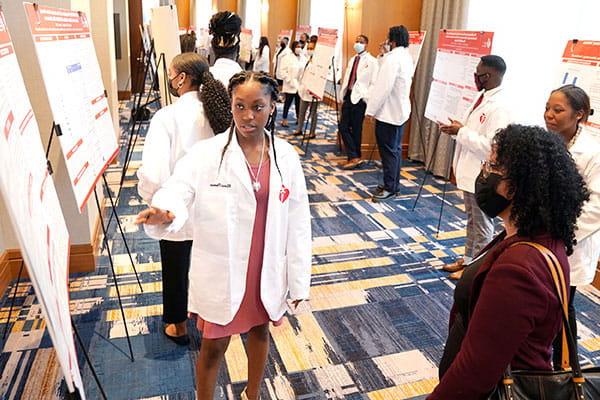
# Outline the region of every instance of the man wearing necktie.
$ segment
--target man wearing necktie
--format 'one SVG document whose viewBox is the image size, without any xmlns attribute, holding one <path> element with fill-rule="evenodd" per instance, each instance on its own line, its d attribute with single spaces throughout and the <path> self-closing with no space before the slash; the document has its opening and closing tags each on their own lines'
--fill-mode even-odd
<svg viewBox="0 0 600 400">
<path fill-rule="evenodd" d="M 497 131 L 507 126 L 511 121 L 503 89 L 501 85 L 506 68 L 506 64 L 502 58 L 496 55 L 482 56 L 474 74 L 475 84 L 479 92 L 464 119 L 464 124 L 456 120 L 450 119 L 450 124 L 440 124 L 441 132 L 452 136 L 456 141 L 456 147 L 453 162 L 453 166 L 458 188 L 463 191 L 467 219 L 465 255 L 451 264 L 445 265 L 442 269 L 453 273 L 449 276 L 454 280 L 461 277 L 463 268 L 493 239 L 494 229 L 493 219 L 484 214 L 478 206 L 474 195 L 476 179 L 480 172 L 481 161 L 487 159 L 490 152 L 493 138 Z"/>
<path fill-rule="evenodd" d="M 375 82 L 377 78 L 379 66 L 377 60 L 367 51 L 368 39 L 366 35 L 359 35 L 356 39 L 354 46 L 355 55 L 349 60 L 346 72 L 342 83 L 341 92 L 343 99 L 339 129 L 341 137 L 344 143 L 348 159 L 340 164 L 341 168 L 346 169 L 352 169 L 358 167 L 361 163 L 361 147 L 363 122 L 367 105 L 369 91 L 371 87 Z"/>
</svg>

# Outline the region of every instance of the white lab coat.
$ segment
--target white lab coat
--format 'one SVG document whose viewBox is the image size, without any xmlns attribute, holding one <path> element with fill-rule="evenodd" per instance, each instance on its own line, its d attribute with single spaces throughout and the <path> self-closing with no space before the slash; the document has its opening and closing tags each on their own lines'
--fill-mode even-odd
<svg viewBox="0 0 600 400">
<path fill-rule="evenodd" d="M 498 87 L 491 90 L 483 92 L 484 96 L 482 102 L 474 111 L 472 110 L 481 93 L 477 94 L 473 103 L 462 120 L 463 126 L 455 137 L 456 145 L 453 162 L 453 166 L 458 188 L 469 193 L 475 193 L 475 181 L 481 170 L 481 162 L 487 159 L 490 154 L 492 140 L 498 130 L 504 128 L 511 123 L 511 118 L 503 88 Z"/>
<path fill-rule="evenodd" d="M 282 92 L 293 94 L 298 92 L 300 79 L 303 73 L 304 67 L 306 65 L 307 59 L 303 55 L 297 56 L 290 52 L 282 61 L 282 67 L 283 85 Z"/>
<path fill-rule="evenodd" d="M 396 47 L 384 57 L 383 62 L 379 70 L 374 84 L 370 87 L 366 111 L 366 115 L 372 116 L 378 120 L 390 124 L 399 126 L 403 124 L 408 120 L 411 110 L 411 105 L 409 96 L 412 82 L 413 68 L 413 62 L 407 48 L 401 47 Z"/>
<path fill-rule="evenodd" d="M 306 102 L 312 102 L 313 98 L 312 94 L 309 92 L 304 81 L 304 76 L 311 63 L 311 59 L 307 58 L 300 72 L 298 93 L 300 97 L 300 99 Z"/>
<path fill-rule="evenodd" d="M 274 73 L 276 79 L 283 80 L 283 73 L 282 69 L 283 65 L 282 66 L 283 61 L 287 55 L 292 54 L 291 49 L 288 47 L 284 48 L 281 52 L 278 51 L 282 48 L 278 47 L 275 52 L 273 59 L 273 63 Z"/>
<path fill-rule="evenodd" d="M 228 58 L 220 58 L 215 61 L 214 65 L 210 67 L 210 71 L 215 78 L 223 83 L 226 88 L 228 87 L 229 81 L 231 77 L 237 73 L 242 71 L 241 66 L 236 62 Z"/>
<path fill-rule="evenodd" d="M 248 261 L 256 208 L 256 201 L 244 155 L 234 134 L 219 169 L 222 152 L 229 134 L 222 134 L 197 144 L 177 165 L 173 175 L 154 196 L 152 206 L 172 212 L 176 216 L 172 224 L 160 226 L 167 231 L 175 231 L 188 220 L 188 208 L 194 203 L 195 214 L 191 218 L 194 224 L 194 240 L 189 278 L 189 311 L 196 313 L 204 320 L 221 325 L 231 322 L 239 308 L 244 295 Z M 309 294 L 311 267 L 311 225 L 308 198 L 304 176 L 298 155 L 292 146 L 285 141 L 275 138 L 275 144 L 278 164 L 283 178 L 283 183 L 276 168 L 272 147 L 270 145 L 270 187 L 265 234 L 265 245 L 261 279 L 261 300 L 271 320 L 279 320 L 285 314 L 288 289 L 291 299 L 308 299 Z M 281 199 L 282 184 L 289 190 L 289 197 Z"/>
<path fill-rule="evenodd" d="M 355 58 L 360 56 L 360 60 L 356 72 L 356 80 L 353 87 L 350 98 L 352 104 L 357 104 L 361 99 L 367 102 L 370 88 L 374 85 L 377 79 L 379 68 L 379 64 L 376 58 L 366 51 L 365 50 L 362 54 L 353 56 L 349 61 L 342 82 L 340 96 L 343 100 L 345 96 Z"/>
<path fill-rule="evenodd" d="M 141 167 L 137 172 L 138 180 L 138 192 L 144 201 L 150 204 L 154 194 L 167 180 L 173 173 L 176 162 L 184 156 L 197 142 L 215 136 L 204 113 L 203 107 L 196 91 L 184 93 L 176 102 L 157 111 L 151 121 L 145 140 Z M 154 239 L 165 239 L 173 241 L 191 240 L 193 231 L 191 223 L 187 223 L 181 230 L 164 235 L 156 231 L 155 226 L 149 225 L 144 226 L 146 233 Z"/>
<path fill-rule="evenodd" d="M 269 64 L 270 60 L 270 50 L 268 45 L 263 48 L 262 54 L 259 54 L 259 49 L 255 49 L 254 54 L 254 60 L 253 71 L 262 71 L 268 73 L 270 72 L 270 68 Z"/>
<path fill-rule="evenodd" d="M 579 170 L 585 181 L 590 192 L 590 199 L 583 206 L 582 213 L 576 222 L 578 228 L 575 232 L 577 242 L 573 254 L 569 257 L 570 271 L 570 286 L 588 285 L 593 281 L 600 256 L 600 138 L 584 127 L 570 150 Z"/>
</svg>

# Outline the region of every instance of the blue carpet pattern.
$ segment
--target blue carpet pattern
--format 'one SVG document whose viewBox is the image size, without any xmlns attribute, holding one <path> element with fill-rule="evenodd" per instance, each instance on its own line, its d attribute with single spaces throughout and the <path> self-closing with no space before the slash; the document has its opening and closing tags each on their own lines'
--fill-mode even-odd
<svg viewBox="0 0 600 400">
<path fill-rule="evenodd" d="M 353 171 L 343 171 L 336 166 L 341 159 L 335 139 L 335 111 L 320 105 L 317 139 L 311 141 L 306 155 L 300 148 L 300 140 L 291 137 L 295 125 L 286 130 L 278 127 L 278 134 L 296 145 L 303 158 L 310 199 L 313 234 L 313 285 L 310 303 L 303 304 L 295 314 L 285 317 L 283 326 L 271 329 L 272 343 L 266 375 L 261 389 L 262 399 L 346 399 L 353 400 L 422 399 L 437 385 L 437 367 L 447 332 L 447 321 L 454 285 L 440 268 L 464 252 L 465 216 L 460 193 L 448 183 L 439 235 L 436 231 L 444 186 L 444 181 L 429 176 L 415 208 L 415 201 L 424 172 L 420 164 L 405 162 L 402 172 L 400 195 L 393 200 L 379 204 L 371 202 L 370 194 L 380 181 L 381 172 L 373 162 Z M 122 240 L 113 221 L 109 229 L 109 245 L 112 252 L 135 360 L 131 362 L 126 338 L 106 249 L 102 247 L 95 273 L 75 275 L 70 282 L 72 315 L 109 399 L 194 399 L 194 370 L 200 338 L 190 322 L 192 342 L 189 348 L 176 346 L 162 335 L 161 276 L 158 243 L 150 239 L 132 223 L 133 216 L 145 207 L 137 195 L 135 172 L 139 166 L 146 125 L 137 141 L 120 197 L 118 210 L 144 291 L 140 291 Z M 1 299 L 0 329 L 8 325 L 9 333 L 0 356 L 2 399 L 56 399 L 65 397 L 65 388 L 33 290 L 27 281 L 18 286 L 14 316 L 7 322 L 10 301 L 15 289 L 14 282 Z M 584 364 L 600 364 L 600 292 L 591 287 L 584 287 L 577 297 L 581 357 Z M 216 399 L 237 399 L 244 387 L 247 374 L 246 337 L 233 337 L 218 379 Z M 88 367 L 80 356 L 87 397 L 96 400 L 101 397 Z M 126 147 L 130 104 L 123 103 L 121 111 L 122 145 Z M 117 190 L 121 166 L 109 170 L 108 177 L 113 189 Z"/>
</svg>

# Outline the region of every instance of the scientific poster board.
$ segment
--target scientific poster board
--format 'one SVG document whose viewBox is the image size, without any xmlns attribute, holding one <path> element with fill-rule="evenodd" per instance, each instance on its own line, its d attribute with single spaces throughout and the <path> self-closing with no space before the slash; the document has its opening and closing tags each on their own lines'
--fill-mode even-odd
<svg viewBox="0 0 600 400">
<path fill-rule="evenodd" d="M 413 77 L 417 66 L 420 56 L 423 45 L 426 35 L 426 31 L 409 31 L 409 44 L 408 51 L 412 58 L 413 64 Z"/>
<path fill-rule="evenodd" d="M 97 181 L 118 153 L 116 134 L 113 124 L 87 17 L 81 12 L 35 5 L 31 3 L 24 3 L 27 19 L 33 39 L 54 122 L 59 126 L 59 139 L 78 208 L 82 212 L 95 187 Z M 51 126 L 41 128 L 50 132 Z"/>
<path fill-rule="evenodd" d="M 244 28 L 242 28 L 240 35 L 240 50 L 239 59 L 244 62 L 248 63 L 250 61 L 252 53 L 252 30 Z"/>
<path fill-rule="evenodd" d="M 179 37 L 179 33 L 177 9 L 174 5 L 169 5 L 151 9 L 151 18 L 150 22 L 152 38 L 154 39 L 155 51 L 157 62 L 160 97 L 161 106 L 163 107 L 174 102 L 175 99 L 169 94 L 167 85 L 168 83 L 168 73 L 165 73 L 174 57 L 181 53 L 181 49 Z"/>
<path fill-rule="evenodd" d="M 590 97 L 591 107 L 594 111 L 588 120 L 587 124 L 595 133 L 600 134 L 600 41 L 582 40 L 569 40 L 563 53 L 559 79 L 560 85 L 573 84 L 578 86 L 585 90 Z"/>
<path fill-rule="evenodd" d="M 300 37 L 302 33 L 306 33 L 310 38 L 311 32 L 311 26 L 309 25 L 298 25 L 295 32 L 295 40 L 298 41 L 300 40 Z"/>
<path fill-rule="evenodd" d="M 287 37 L 289 42 L 288 45 L 288 47 L 291 43 L 292 33 L 292 29 L 284 29 L 282 30 L 281 30 L 278 36 L 277 40 L 278 44 L 284 37 Z"/>
<path fill-rule="evenodd" d="M 0 10 L 0 96 L 0 119 L 2 126 L 0 137 L 0 193 L 7 207 L 9 217 L 16 233 L 26 267 L 42 310 L 58 361 L 70 392 L 76 387 L 85 399 L 70 320 L 68 282 L 69 236 L 52 178 L 48 172 L 45 154 L 41 141 L 37 123 L 34 116 L 4 17 Z"/>
<path fill-rule="evenodd" d="M 491 54 L 494 32 L 449 30 L 440 30 L 438 44 L 431 86 L 425 112 L 425 117 L 435 122 L 447 124 L 450 118 L 460 120 L 464 117 L 465 113 L 475 100 L 478 92 L 474 80 L 474 74 L 477 66 L 482 56 Z"/>
<path fill-rule="evenodd" d="M 337 29 L 319 28 L 318 39 L 313 56 L 312 61 L 306 69 L 302 78 L 302 83 L 313 96 L 319 100 L 323 98 L 330 68 L 332 64 L 332 60 L 335 54 L 335 49 L 337 41 Z"/>
</svg>

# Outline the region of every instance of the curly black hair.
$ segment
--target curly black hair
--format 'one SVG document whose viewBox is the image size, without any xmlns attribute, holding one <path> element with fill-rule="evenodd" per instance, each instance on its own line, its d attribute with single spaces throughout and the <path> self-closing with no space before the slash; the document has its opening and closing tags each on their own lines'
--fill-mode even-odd
<svg viewBox="0 0 600 400">
<path fill-rule="evenodd" d="M 496 164 L 504 171 L 509 190 L 508 197 L 512 199 L 511 219 L 517 227 L 519 235 L 529 237 L 543 233 L 549 233 L 553 238 L 563 240 L 568 255 L 572 254 L 576 242 L 575 237 L 576 221 L 580 214 L 584 202 L 589 199 L 589 193 L 584 180 L 578 171 L 575 163 L 561 137 L 540 127 L 512 124 L 501 130 L 494 137 L 493 144 L 496 154 Z"/>
<path fill-rule="evenodd" d="M 232 99 L 234 90 L 239 86 L 250 81 L 255 81 L 260 83 L 270 96 L 272 102 L 276 102 L 279 94 L 279 85 L 276 79 L 264 72 L 260 71 L 242 71 L 232 76 L 230 79 L 228 87 L 229 95 Z M 276 109 L 270 116 L 267 122 L 266 127 L 270 132 L 271 141 L 273 148 L 274 161 L 280 177 L 282 176 L 279 169 L 274 141 L 274 128 L 276 116 Z M 220 168 L 225 154 L 232 140 L 235 129 L 235 122 L 232 120 L 228 139 L 222 151 L 219 167 Z"/>
<path fill-rule="evenodd" d="M 195 52 L 196 46 L 196 36 L 194 32 L 190 32 L 192 33 L 186 33 L 179 36 L 180 42 L 181 53 L 191 52 Z"/>
<path fill-rule="evenodd" d="M 183 72 L 190 77 L 192 85 L 198 86 L 200 100 L 201 100 L 205 114 L 212 129 L 215 134 L 223 132 L 231 125 L 232 117 L 230 96 L 222 82 L 216 80 L 210 72 L 208 63 L 206 59 L 196 53 L 182 53 L 173 58 L 172 67 L 178 74 Z"/>
<path fill-rule="evenodd" d="M 228 11 L 225 11 L 214 14 L 209 21 L 209 33 L 213 35 L 211 42 L 213 50 L 217 59 L 224 57 L 235 58 L 238 56 L 240 48 L 240 37 L 242 22 L 241 18 L 235 13 Z"/>
</svg>

